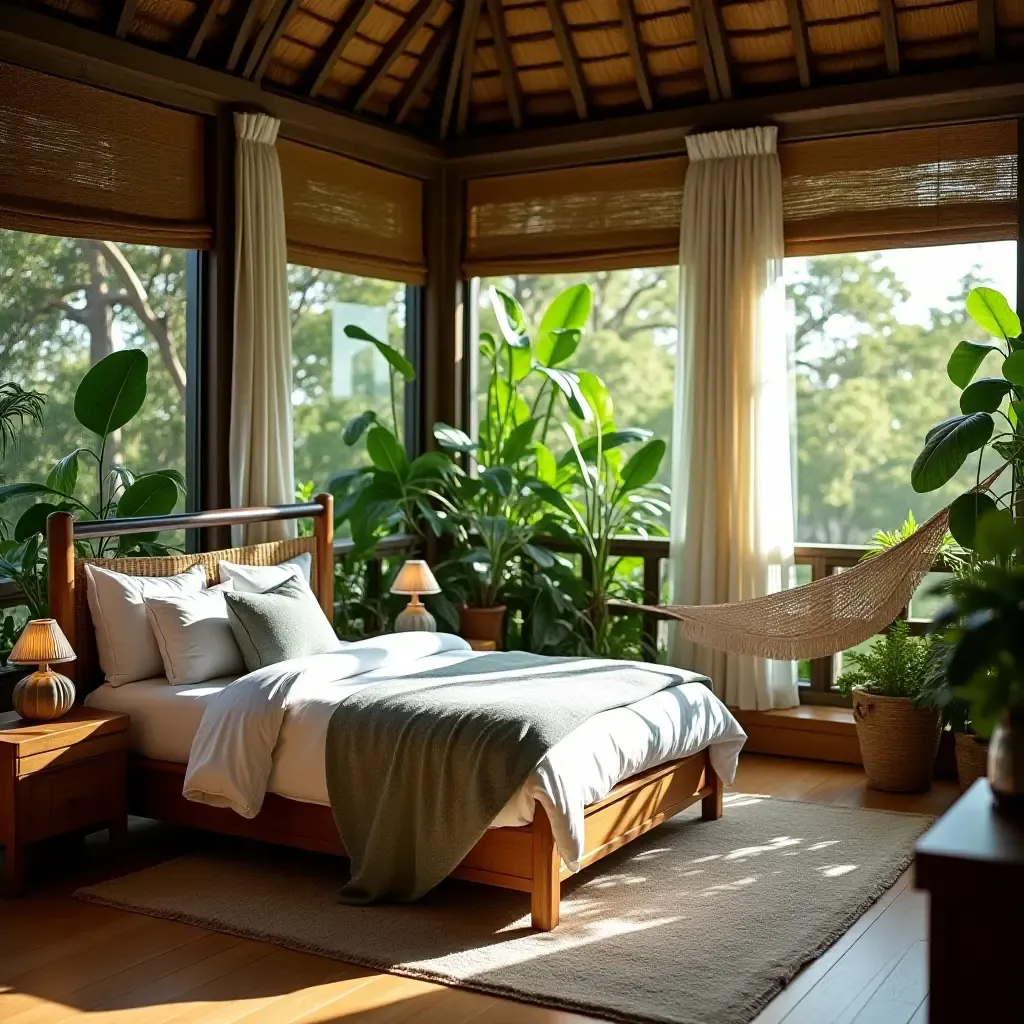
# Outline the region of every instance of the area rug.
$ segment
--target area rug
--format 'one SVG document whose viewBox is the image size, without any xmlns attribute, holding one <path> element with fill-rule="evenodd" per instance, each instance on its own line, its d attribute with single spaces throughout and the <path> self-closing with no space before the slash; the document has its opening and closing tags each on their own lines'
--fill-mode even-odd
<svg viewBox="0 0 1024 1024">
<path fill-rule="evenodd" d="M 700 822 L 699 804 L 563 884 L 562 924 L 549 934 L 529 930 L 529 899 L 522 893 L 448 881 L 418 904 L 364 907 L 341 906 L 333 899 L 344 877 L 344 860 L 230 841 L 77 892 L 82 899 L 272 942 L 387 971 L 616 1020 L 684 1024 L 745 1024 L 806 964 L 825 950 L 892 884 L 911 861 L 913 842 L 932 821 L 926 817 L 736 795 L 728 799 L 722 820 Z"/>
</svg>

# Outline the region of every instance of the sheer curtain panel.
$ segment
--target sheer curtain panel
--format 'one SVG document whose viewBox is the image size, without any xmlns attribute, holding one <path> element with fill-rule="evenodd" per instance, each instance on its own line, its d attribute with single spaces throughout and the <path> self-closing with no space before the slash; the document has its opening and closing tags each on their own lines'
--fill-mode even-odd
<svg viewBox="0 0 1024 1024">
<path fill-rule="evenodd" d="M 284 504 L 294 501 L 294 479 L 291 399 L 292 356 L 287 273 L 287 250 L 281 173 L 275 144 L 280 122 L 264 114 L 235 114 L 236 139 L 236 286 L 234 320 L 235 335 L 230 438 L 232 504 L 236 507 Z M 294 522 L 252 524 L 245 528 L 244 543 L 254 543 L 294 536 Z"/>
<path fill-rule="evenodd" d="M 793 558 L 794 530 L 792 488 L 790 366 L 781 274 L 784 249 L 781 176 L 774 127 L 703 134 L 689 137 L 680 242 L 680 321 L 674 454 L 671 578 L 673 604 L 707 604 L 739 601 L 760 596 L 789 584 Z M 716 692 L 727 704 L 747 710 L 787 707 L 798 704 L 795 665 L 698 648 L 673 629 L 669 651 L 673 663 L 708 674 Z"/>
</svg>

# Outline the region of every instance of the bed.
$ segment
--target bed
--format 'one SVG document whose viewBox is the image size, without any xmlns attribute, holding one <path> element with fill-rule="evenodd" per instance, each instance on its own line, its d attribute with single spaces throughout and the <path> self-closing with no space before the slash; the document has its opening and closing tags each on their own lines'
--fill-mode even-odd
<svg viewBox="0 0 1024 1024">
<path fill-rule="evenodd" d="M 191 745 L 207 706 L 232 680 L 226 679 L 176 688 L 159 678 L 115 688 L 101 682 L 84 580 L 84 560 L 75 556 L 75 538 L 279 519 L 312 518 L 315 532 L 309 537 L 187 555 L 101 561 L 105 567 L 131 575 L 167 576 L 201 564 L 214 583 L 220 559 L 256 565 L 274 565 L 307 550 L 314 557 L 311 584 L 327 617 L 333 612 L 333 514 L 330 494 L 309 504 L 97 523 L 73 523 L 68 515 L 53 514 L 48 525 L 51 609 L 79 656 L 73 668 L 80 699 L 91 706 L 126 712 L 132 717 L 133 754 L 129 775 L 130 812 L 178 824 L 338 855 L 346 855 L 323 788 L 323 738 L 327 708 L 315 699 L 290 717 L 274 753 L 274 769 L 259 813 L 248 819 L 227 808 L 194 802 L 183 795 Z M 558 925 L 561 881 L 571 873 L 602 858 L 694 803 L 700 802 L 703 820 L 717 819 L 722 813 L 723 774 L 730 774 L 744 738 L 740 728 L 712 697 L 705 703 L 697 683 L 689 695 L 666 690 L 643 708 L 629 707 L 597 716 L 549 753 L 554 763 L 543 763 L 456 869 L 455 877 L 530 893 L 532 927 L 547 931 Z"/>
</svg>

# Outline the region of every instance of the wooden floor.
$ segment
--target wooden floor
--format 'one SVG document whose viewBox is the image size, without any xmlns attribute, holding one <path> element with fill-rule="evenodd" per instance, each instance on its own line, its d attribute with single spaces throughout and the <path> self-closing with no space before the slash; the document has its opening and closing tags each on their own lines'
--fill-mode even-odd
<svg viewBox="0 0 1024 1024">
<path fill-rule="evenodd" d="M 19 900 L 0 905 L 0 1020 L 5 1024 L 56 1024 L 73 1021 L 92 1024 L 326 1024 L 333 1021 L 364 1024 L 582 1024 L 590 1018 L 393 976 L 199 928 L 82 903 L 69 897 L 76 886 L 104 875 L 103 843 L 89 843 L 82 849 L 56 848 L 41 867 L 49 881 Z M 908 873 L 828 952 L 802 972 L 758 1017 L 756 1024 L 921 1024 L 926 1020 L 926 896 L 913 890 Z M 918 797 L 889 796 L 867 789 L 860 768 L 744 754 L 735 790 L 792 799 L 940 814 L 956 797 L 955 786 L 941 782 L 931 793 Z M 185 840 L 160 829 L 133 829 L 131 857 L 140 864 L 176 854 Z"/>
</svg>

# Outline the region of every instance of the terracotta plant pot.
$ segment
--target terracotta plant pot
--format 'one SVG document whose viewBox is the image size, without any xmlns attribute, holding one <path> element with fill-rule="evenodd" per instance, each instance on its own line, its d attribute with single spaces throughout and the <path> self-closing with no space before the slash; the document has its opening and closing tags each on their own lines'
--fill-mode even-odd
<svg viewBox="0 0 1024 1024">
<path fill-rule="evenodd" d="M 958 780 L 961 791 L 966 791 L 976 780 L 985 776 L 987 768 L 988 746 L 987 742 L 970 733 L 955 733 L 955 746 Z"/>
<path fill-rule="evenodd" d="M 859 689 L 853 689 L 853 710 L 863 762 L 869 785 L 880 790 L 894 792 L 921 792 L 930 788 L 933 775 L 933 768 L 940 735 L 940 717 L 937 709 L 914 706 L 910 699 L 876 695 Z"/>
<path fill-rule="evenodd" d="M 503 646 L 506 606 L 478 607 L 463 605 L 459 607 L 460 625 L 460 632 L 463 638 L 477 641 L 494 642 L 499 649 Z"/>
</svg>

